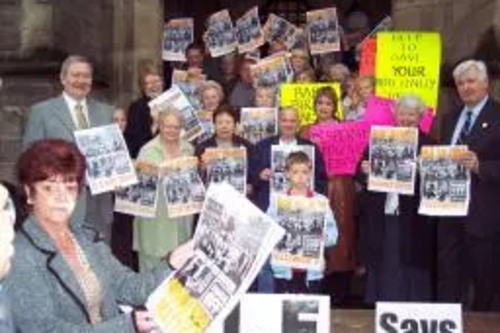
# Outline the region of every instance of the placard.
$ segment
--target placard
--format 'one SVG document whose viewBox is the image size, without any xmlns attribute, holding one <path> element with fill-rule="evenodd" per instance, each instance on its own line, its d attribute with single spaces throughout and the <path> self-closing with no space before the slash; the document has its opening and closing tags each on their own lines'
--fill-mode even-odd
<svg viewBox="0 0 500 333">
<path fill-rule="evenodd" d="M 462 308 L 460 304 L 444 304 L 414 303 L 378 302 L 376 305 L 376 333 L 418 332 L 453 333 L 463 333 L 462 312 Z"/>
<path fill-rule="evenodd" d="M 421 97 L 427 105 L 431 107 L 435 110 L 437 106 L 441 60 L 441 39 L 439 33 L 409 32 L 377 32 L 376 73 L 376 95 L 395 99 L 404 94 L 412 93 Z"/>
</svg>

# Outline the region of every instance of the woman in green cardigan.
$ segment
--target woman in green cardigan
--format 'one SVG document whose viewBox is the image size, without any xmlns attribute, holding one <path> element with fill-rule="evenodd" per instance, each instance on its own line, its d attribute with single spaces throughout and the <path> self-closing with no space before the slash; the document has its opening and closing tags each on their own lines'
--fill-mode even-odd
<svg viewBox="0 0 500 333">
<path fill-rule="evenodd" d="M 141 272 L 146 271 L 159 265 L 167 254 L 172 250 L 189 239 L 192 234 L 193 220 L 193 216 L 188 216 L 176 218 L 169 218 L 163 190 L 159 189 L 158 193 L 157 210 L 155 218 L 148 218 L 136 217 L 134 221 L 134 250 L 138 252 L 139 264 L 139 268 Z M 159 113 L 157 121 L 158 122 L 159 134 L 141 148 L 137 160 L 156 165 L 180 157 L 194 155 L 194 149 L 191 144 L 181 137 L 181 132 L 183 125 L 183 119 L 180 113 L 174 109 L 168 109 Z"/>
</svg>

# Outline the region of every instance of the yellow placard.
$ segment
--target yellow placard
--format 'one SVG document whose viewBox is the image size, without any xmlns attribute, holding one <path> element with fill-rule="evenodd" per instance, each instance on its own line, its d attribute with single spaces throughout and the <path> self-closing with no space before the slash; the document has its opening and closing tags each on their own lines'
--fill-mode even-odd
<svg viewBox="0 0 500 333">
<path fill-rule="evenodd" d="M 441 61 L 441 39 L 439 33 L 427 32 L 378 32 L 377 37 L 376 71 L 376 95 L 382 97 L 396 99 L 401 95 L 410 93 L 420 96 L 426 104 L 436 110 L 438 102 L 439 81 Z"/>
<path fill-rule="evenodd" d="M 300 122 L 301 126 L 312 124 L 316 121 L 316 113 L 314 107 L 314 100 L 318 89 L 328 86 L 332 87 L 336 93 L 338 98 L 337 112 L 336 114 L 339 119 L 343 119 L 344 117 L 341 102 L 340 85 L 337 83 L 287 83 L 281 85 L 280 96 L 280 105 L 283 107 L 288 106 L 292 106 L 297 108 L 299 112 Z"/>
</svg>

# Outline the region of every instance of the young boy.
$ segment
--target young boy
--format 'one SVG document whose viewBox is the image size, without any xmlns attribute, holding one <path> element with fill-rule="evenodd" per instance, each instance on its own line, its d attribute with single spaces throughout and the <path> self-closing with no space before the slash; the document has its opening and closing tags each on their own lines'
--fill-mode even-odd
<svg viewBox="0 0 500 333">
<path fill-rule="evenodd" d="M 307 154 L 303 152 L 293 152 L 286 158 L 285 170 L 289 185 L 288 196 L 292 196 L 317 199 L 326 201 L 324 215 L 326 227 L 323 232 L 324 236 L 324 246 L 329 247 L 335 245 L 338 235 L 336 224 L 333 214 L 326 197 L 318 193 L 313 192 L 310 188 L 312 173 L 312 164 Z M 310 269 L 306 270 L 296 269 L 279 265 L 275 263 L 271 263 L 271 267 L 274 275 L 274 292 L 279 293 L 312 294 L 317 294 L 321 292 L 321 281 L 323 277 L 324 267 L 324 260 L 322 259 L 322 267 L 316 270 Z M 267 214 L 275 220 L 278 216 L 277 203 L 276 198 L 272 197 Z M 288 233 L 285 237 L 290 236 Z"/>
</svg>

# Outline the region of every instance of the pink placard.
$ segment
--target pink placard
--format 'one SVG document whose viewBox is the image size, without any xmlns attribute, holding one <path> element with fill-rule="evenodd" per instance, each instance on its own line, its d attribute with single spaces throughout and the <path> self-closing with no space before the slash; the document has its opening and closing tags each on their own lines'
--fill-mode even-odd
<svg viewBox="0 0 500 333">
<path fill-rule="evenodd" d="M 367 145 L 369 140 L 370 124 L 363 121 L 357 122 L 331 123 L 312 126 L 309 131 L 309 138 L 318 145 L 322 153 L 325 163 L 328 175 L 355 175 L 358 164 Z"/>
</svg>

